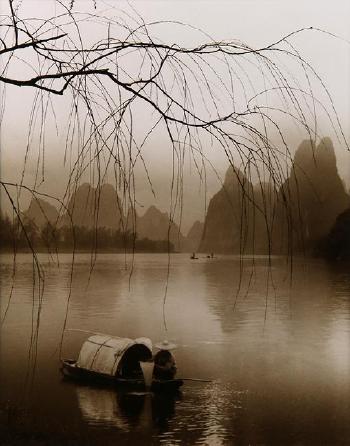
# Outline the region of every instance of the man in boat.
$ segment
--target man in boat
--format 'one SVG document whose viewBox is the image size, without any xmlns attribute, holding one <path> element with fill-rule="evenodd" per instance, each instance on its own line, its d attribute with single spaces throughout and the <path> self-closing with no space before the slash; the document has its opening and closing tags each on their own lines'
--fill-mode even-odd
<svg viewBox="0 0 350 446">
<path fill-rule="evenodd" d="M 166 340 L 162 342 L 155 345 L 155 346 L 159 351 L 155 354 L 154 359 L 154 363 L 153 378 L 160 380 L 171 380 L 175 378 L 176 373 L 177 369 L 175 359 L 170 350 L 176 349 L 176 344 L 168 342 Z"/>
</svg>

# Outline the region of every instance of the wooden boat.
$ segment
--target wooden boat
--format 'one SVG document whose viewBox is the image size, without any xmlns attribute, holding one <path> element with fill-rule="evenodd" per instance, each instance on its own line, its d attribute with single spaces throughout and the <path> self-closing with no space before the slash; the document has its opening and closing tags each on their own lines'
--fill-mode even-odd
<svg viewBox="0 0 350 446">
<path fill-rule="evenodd" d="M 146 338 L 139 338 L 134 340 L 104 335 L 95 335 L 88 338 L 84 343 L 82 347 L 77 360 L 67 359 L 62 360 L 61 370 L 64 376 L 80 380 L 108 383 L 114 385 L 142 389 L 146 387 L 145 381 L 141 367 L 139 362 L 145 362 L 152 361 L 152 343 L 150 339 Z M 178 390 L 183 385 L 183 380 L 179 379 L 162 380 L 152 378 L 150 389 L 156 392 L 173 392 Z"/>
</svg>

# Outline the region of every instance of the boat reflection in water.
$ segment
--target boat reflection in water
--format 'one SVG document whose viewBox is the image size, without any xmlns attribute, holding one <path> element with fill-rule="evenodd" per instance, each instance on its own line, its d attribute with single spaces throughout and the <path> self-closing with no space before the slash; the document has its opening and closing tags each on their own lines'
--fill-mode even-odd
<svg viewBox="0 0 350 446">
<path fill-rule="evenodd" d="M 175 402 L 181 398 L 180 392 L 173 394 L 145 392 L 129 392 L 108 388 L 93 387 L 85 385 L 78 385 L 76 389 L 79 407 L 83 417 L 88 424 L 95 426 L 114 427 L 121 431 L 127 432 L 131 430 L 143 430 L 149 427 L 155 426 L 162 430 L 167 428 L 168 422 L 175 414 Z"/>
</svg>

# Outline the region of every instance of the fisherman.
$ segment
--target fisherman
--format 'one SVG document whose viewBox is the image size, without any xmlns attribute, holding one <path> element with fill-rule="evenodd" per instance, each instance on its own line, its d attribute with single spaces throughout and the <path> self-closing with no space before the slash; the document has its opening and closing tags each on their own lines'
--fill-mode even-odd
<svg viewBox="0 0 350 446">
<path fill-rule="evenodd" d="M 171 380 L 175 378 L 176 373 L 177 369 L 175 359 L 170 350 L 176 349 L 177 345 L 166 340 L 155 345 L 155 346 L 159 351 L 155 354 L 154 359 L 154 366 L 153 375 L 155 379 L 164 380 Z"/>
</svg>

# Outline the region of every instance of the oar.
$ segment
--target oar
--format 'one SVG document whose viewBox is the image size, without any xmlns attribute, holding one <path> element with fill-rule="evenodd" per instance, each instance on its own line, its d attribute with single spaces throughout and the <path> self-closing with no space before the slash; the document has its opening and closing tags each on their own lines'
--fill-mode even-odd
<svg viewBox="0 0 350 446">
<path fill-rule="evenodd" d="M 184 381 L 190 381 L 201 382 L 205 382 L 210 383 L 208 382 L 212 382 L 214 381 L 210 379 L 206 379 L 192 378 L 178 378 Z"/>
<path fill-rule="evenodd" d="M 107 333 L 102 333 L 90 330 L 79 329 L 75 328 L 66 328 L 65 331 L 73 331 L 87 333 L 91 333 L 96 335 L 105 336 L 109 336 L 114 337 L 113 335 L 105 334 Z"/>
</svg>

